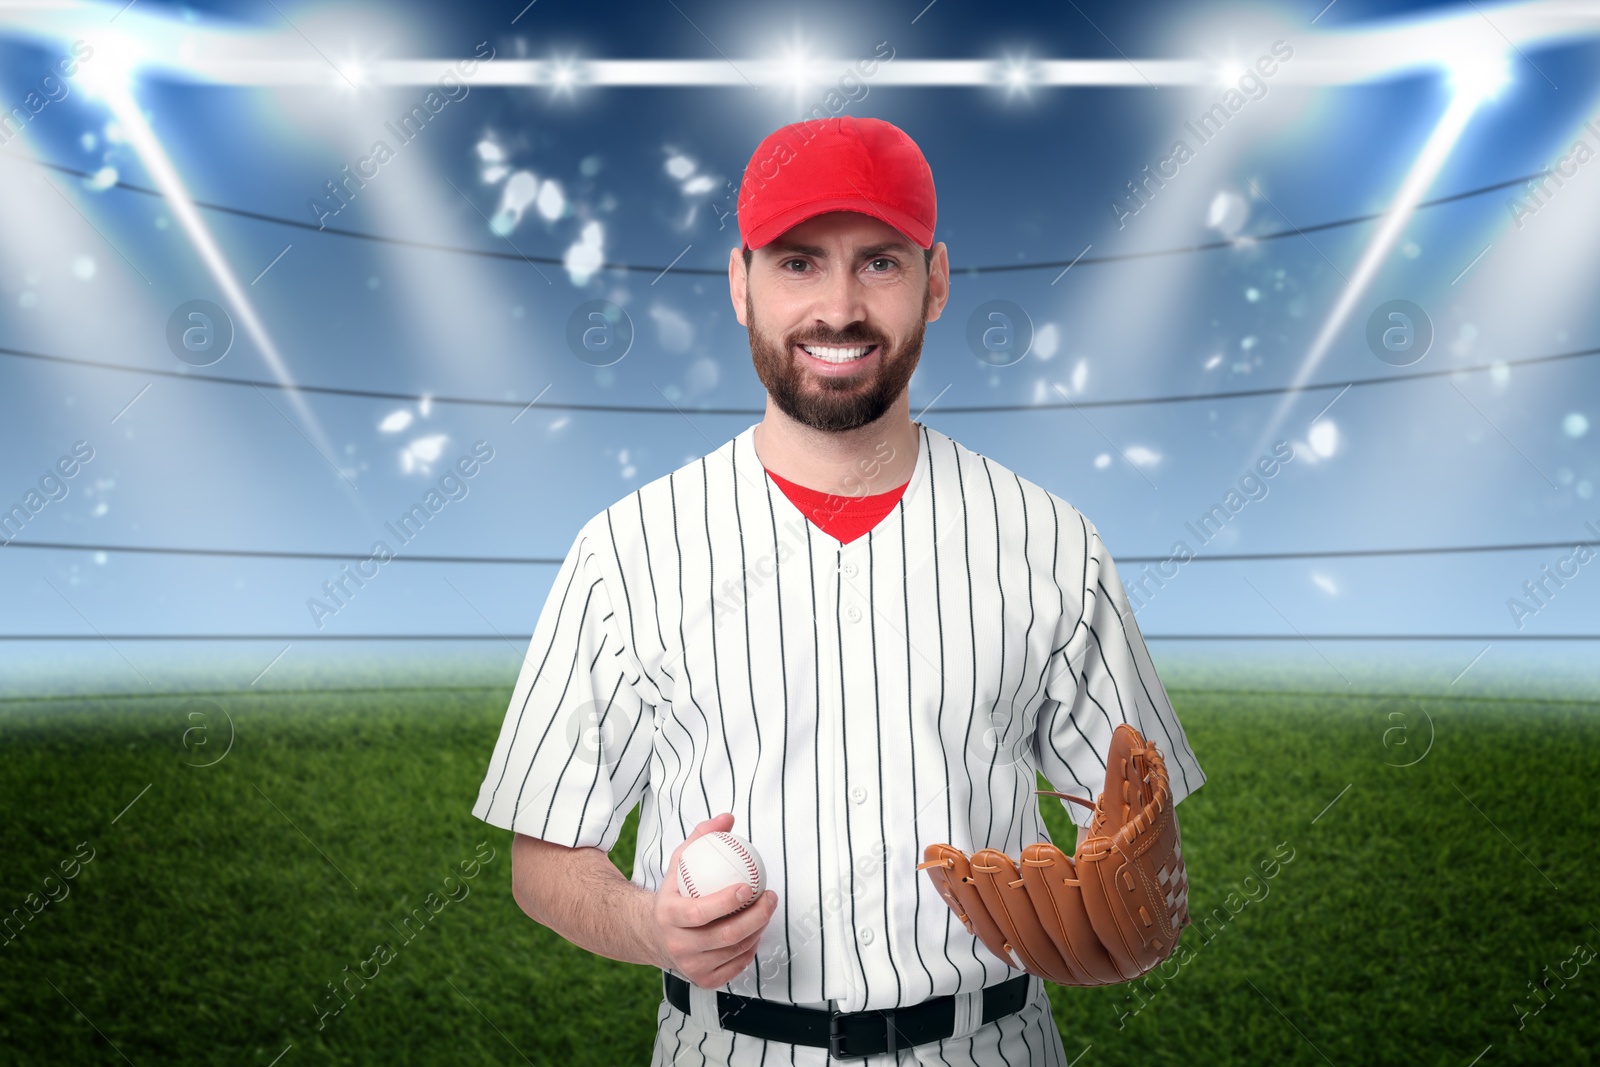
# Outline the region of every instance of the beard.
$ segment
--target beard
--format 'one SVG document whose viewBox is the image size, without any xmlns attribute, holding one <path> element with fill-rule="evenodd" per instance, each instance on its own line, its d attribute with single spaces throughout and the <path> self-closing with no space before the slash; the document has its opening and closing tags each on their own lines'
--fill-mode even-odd
<svg viewBox="0 0 1600 1067">
<path fill-rule="evenodd" d="M 774 343 L 758 325 L 748 290 L 746 306 L 752 357 L 758 378 L 781 411 L 797 422 L 820 431 L 837 433 L 854 430 L 878 420 L 906 390 L 920 358 L 931 291 L 925 284 L 922 311 L 914 329 L 895 350 L 890 351 L 882 334 L 860 323 L 834 335 L 811 330 Z M 837 347 L 878 345 L 875 369 L 849 375 L 829 376 L 814 374 L 792 348 L 799 343 Z"/>
</svg>

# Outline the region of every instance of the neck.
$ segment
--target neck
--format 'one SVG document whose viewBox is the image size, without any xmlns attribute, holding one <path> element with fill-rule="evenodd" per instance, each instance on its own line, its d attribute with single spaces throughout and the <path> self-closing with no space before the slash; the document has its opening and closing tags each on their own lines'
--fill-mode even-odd
<svg viewBox="0 0 1600 1067">
<path fill-rule="evenodd" d="M 904 396 L 876 421 L 848 432 L 822 432 L 787 417 L 769 398 L 764 418 L 753 431 L 755 448 L 763 467 L 783 478 L 810 489 L 847 496 L 861 497 L 887 492 L 907 483 L 915 470 L 920 444 L 920 429 L 908 416 L 908 399 Z"/>
</svg>

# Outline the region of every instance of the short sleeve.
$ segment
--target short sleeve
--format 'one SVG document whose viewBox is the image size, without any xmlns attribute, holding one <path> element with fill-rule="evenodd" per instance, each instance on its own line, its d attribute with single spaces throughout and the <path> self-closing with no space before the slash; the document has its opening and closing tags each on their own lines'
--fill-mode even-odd
<svg viewBox="0 0 1600 1067">
<path fill-rule="evenodd" d="M 1103 789 L 1111 735 L 1118 723 L 1129 722 L 1164 754 L 1175 805 L 1206 779 L 1154 667 L 1115 566 L 1093 523 L 1071 510 L 1075 523 L 1064 525 L 1060 579 L 1068 607 L 1058 627 L 1046 678 L 1045 696 L 1036 721 L 1034 747 L 1039 769 L 1056 790 L 1095 800 Z M 1078 825 L 1088 825 L 1093 812 L 1064 800 L 1060 802 Z"/>
<path fill-rule="evenodd" d="M 591 521 L 578 535 L 560 567 L 533 632 L 473 813 L 493 825 L 570 847 L 590 846 L 609 851 L 646 786 L 654 733 L 654 710 L 632 688 L 640 672 L 630 648 L 623 643 L 602 571 L 600 554 L 609 550 L 604 521 Z"/>
</svg>

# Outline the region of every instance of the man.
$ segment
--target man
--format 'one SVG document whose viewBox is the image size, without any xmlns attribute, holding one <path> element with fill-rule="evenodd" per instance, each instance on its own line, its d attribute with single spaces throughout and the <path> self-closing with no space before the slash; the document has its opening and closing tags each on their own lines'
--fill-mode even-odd
<svg viewBox="0 0 1600 1067">
<path fill-rule="evenodd" d="M 707 456 L 643 487 L 587 522 L 568 551 L 538 622 L 474 814 L 513 832 L 513 893 L 527 914 L 588 951 L 664 970 L 652 1064 L 825 1064 L 835 1055 L 882 1064 L 1066 1064 L 1042 979 L 1009 966 L 964 929 L 916 866 L 928 842 L 1011 852 L 1048 838 L 1034 793 L 1037 771 L 1062 791 L 1097 796 L 1114 725 L 1128 721 L 1165 752 L 1175 803 L 1205 781 L 1141 639 L 1112 561 L 1094 526 L 1068 503 L 909 416 L 908 388 L 928 322 L 938 319 L 950 295 L 947 249 L 932 240 L 936 212 L 931 171 L 915 143 L 886 121 L 845 117 L 786 126 L 764 140 L 745 171 L 737 213 L 744 246 L 729 253 L 730 295 L 768 397 L 764 418 Z M 698 899 L 678 895 L 673 874 L 685 843 L 716 829 L 747 837 L 764 860 L 768 888 L 749 906 L 730 888 Z M 606 855 L 634 804 L 642 806 L 631 882 Z"/>
</svg>

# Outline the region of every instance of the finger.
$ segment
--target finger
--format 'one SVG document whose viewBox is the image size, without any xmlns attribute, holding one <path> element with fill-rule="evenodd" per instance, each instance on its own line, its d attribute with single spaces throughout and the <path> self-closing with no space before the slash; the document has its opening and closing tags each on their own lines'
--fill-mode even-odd
<svg viewBox="0 0 1600 1067">
<path fill-rule="evenodd" d="M 745 940 L 752 935 L 759 935 L 770 923 L 776 908 L 776 894 L 768 891 L 756 903 L 741 911 L 720 918 L 698 928 L 696 933 L 703 938 L 708 946 L 728 947 Z"/>
<path fill-rule="evenodd" d="M 762 926 L 734 944 L 727 950 L 735 959 L 756 947 L 766 932 L 766 927 Z"/>
<path fill-rule="evenodd" d="M 666 903 L 666 910 L 676 925 L 687 926 L 701 926 L 740 908 L 744 902 L 737 898 L 741 889 L 748 891 L 747 883 L 740 882 L 697 896 L 692 896 L 685 892 L 674 892 Z M 673 887 L 677 889 L 678 883 L 674 874 Z"/>
<path fill-rule="evenodd" d="M 776 906 L 776 894 L 768 892 L 755 907 L 766 909 L 768 913 L 760 918 L 760 922 L 741 937 L 742 930 L 731 930 L 732 935 L 724 939 L 716 926 L 706 927 L 689 935 L 690 941 L 678 958 L 683 961 L 698 960 L 701 964 L 721 968 L 722 977 L 710 983 L 708 987 L 713 988 L 744 970 L 750 963 L 764 935 L 773 910 Z M 722 920 L 726 925 L 745 920 L 745 915 Z"/>
<path fill-rule="evenodd" d="M 765 932 L 765 926 L 750 932 L 744 936 L 724 938 L 720 930 L 714 939 L 703 939 L 688 951 L 691 957 L 700 962 L 702 966 L 721 966 L 748 952 L 758 944 Z"/>
<path fill-rule="evenodd" d="M 740 888 L 746 888 L 742 884 L 726 887 L 711 894 L 699 897 L 680 896 L 669 902 L 666 911 L 667 920 L 677 926 L 689 928 L 703 927 L 739 909 L 743 903 L 735 896 Z"/>
<path fill-rule="evenodd" d="M 750 966 L 756 953 L 753 945 L 751 948 L 741 953 L 727 964 L 712 972 L 707 979 L 707 987 L 716 988 L 725 984 L 740 974 Z"/>
</svg>

